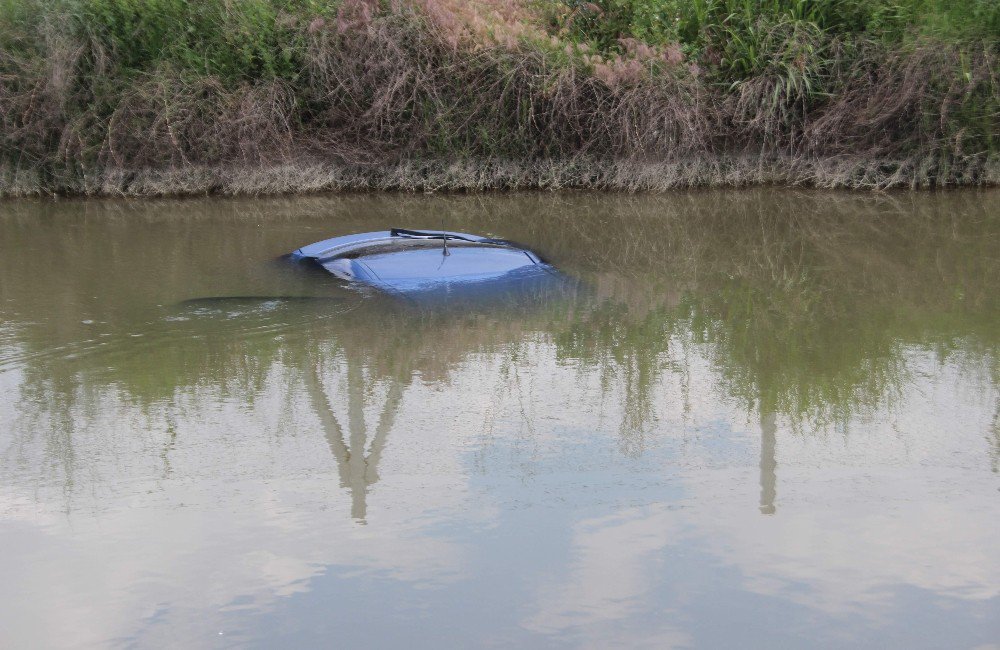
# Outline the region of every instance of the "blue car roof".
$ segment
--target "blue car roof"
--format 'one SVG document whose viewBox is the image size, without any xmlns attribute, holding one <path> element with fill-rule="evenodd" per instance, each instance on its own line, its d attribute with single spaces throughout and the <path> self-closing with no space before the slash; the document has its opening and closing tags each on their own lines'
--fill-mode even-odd
<svg viewBox="0 0 1000 650">
<path fill-rule="evenodd" d="M 370 232 L 341 236 L 320 241 L 300 248 L 292 253 L 292 257 L 315 259 L 319 261 L 325 258 L 343 255 L 360 248 L 366 247 L 379 242 L 403 242 L 409 240 L 428 239 L 442 242 L 442 237 L 446 235 L 453 241 L 467 241 L 485 243 L 502 241 L 486 237 L 465 233 L 450 231 L 411 230 L 395 228 L 390 230 Z M 509 241 L 502 244 L 511 245 Z"/>
<path fill-rule="evenodd" d="M 563 277 L 533 252 L 511 242 L 461 232 L 393 229 L 332 238 L 299 248 L 291 256 L 296 259 L 313 260 L 337 277 L 410 298 L 490 296 L 527 291 L 534 294 L 543 286 Z"/>
</svg>

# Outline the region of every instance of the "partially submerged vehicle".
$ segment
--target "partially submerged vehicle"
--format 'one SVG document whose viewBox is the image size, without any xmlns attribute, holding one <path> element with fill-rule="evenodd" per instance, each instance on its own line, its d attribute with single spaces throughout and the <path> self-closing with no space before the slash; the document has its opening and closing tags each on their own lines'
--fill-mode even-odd
<svg viewBox="0 0 1000 650">
<path fill-rule="evenodd" d="M 390 230 L 349 235 L 325 240 L 297 249 L 290 256 L 296 260 L 313 261 L 338 278 L 377 289 L 392 295 L 420 302 L 435 302 L 445 299 L 501 300 L 509 298 L 535 297 L 568 287 L 567 278 L 533 251 L 509 241 L 465 233 L 394 228 Z"/>
</svg>

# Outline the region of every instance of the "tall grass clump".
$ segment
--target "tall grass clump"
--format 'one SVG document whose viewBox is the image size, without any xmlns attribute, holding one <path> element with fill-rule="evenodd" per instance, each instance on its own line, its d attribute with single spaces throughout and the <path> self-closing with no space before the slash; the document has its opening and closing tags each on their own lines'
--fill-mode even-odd
<svg viewBox="0 0 1000 650">
<path fill-rule="evenodd" d="M 987 0 L 605 0 L 595 2 L 507 0 L 201 0 L 0 0 L 0 195 L 45 192 L 134 193 L 284 191 L 331 188 L 473 189 L 576 186 L 634 190 L 696 185 L 783 182 L 852 187 L 934 186 L 995 183 L 1000 179 L 1000 8 Z"/>
</svg>

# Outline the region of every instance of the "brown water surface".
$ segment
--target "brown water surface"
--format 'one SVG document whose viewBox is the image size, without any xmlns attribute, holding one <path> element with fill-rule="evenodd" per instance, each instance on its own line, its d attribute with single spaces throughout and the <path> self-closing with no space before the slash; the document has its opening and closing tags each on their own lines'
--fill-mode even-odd
<svg viewBox="0 0 1000 650">
<path fill-rule="evenodd" d="M 0 202 L 0 647 L 788 647 L 997 647 L 1000 628 L 1000 192 L 877 195 L 759 190 L 654 196 L 551 194 L 476 197 L 354 196 L 248 200 Z M 278 256 L 321 238 L 394 226 L 439 228 L 499 236 L 530 244 L 583 284 L 577 294 L 541 305 L 471 311 L 419 310 L 294 267 Z"/>
</svg>

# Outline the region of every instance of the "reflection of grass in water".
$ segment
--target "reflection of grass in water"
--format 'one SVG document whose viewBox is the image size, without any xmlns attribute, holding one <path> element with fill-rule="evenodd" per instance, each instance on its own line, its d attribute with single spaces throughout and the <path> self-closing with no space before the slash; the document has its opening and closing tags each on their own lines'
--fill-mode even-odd
<svg viewBox="0 0 1000 650">
<path fill-rule="evenodd" d="M 778 288 L 755 288 L 745 280 L 730 279 L 711 291 L 687 291 L 676 306 L 660 306 L 642 312 L 610 300 L 591 310 L 580 310 L 569 326 L 553 335 L 560 356 L 595 363 L 608 390 L 617 381 L 623 393 L 622 448 L 627 453 L 641 453 L 645 433 L 654 415 L 658 383 L 669 368 L 686 367 L 690 345 L 706 352 L 722 382 L 723 393 L 736 398 L 746 409 L 780 413 L 789 417 L 794 426 L 812 429 L 833 422 L 845 424 L 852 418 L 891 405 L 910 379 L 905 352 L 907 345 L 931 345 L 942 363 L 949 357 L 964 365 L 968 360 L 956 352 L 973 351 L 995 365 L 996 336 L 986 315 L 964 311 L 937 311 L 934 305 L 922 307 L 872 302 L 849 292 L 829 296 L 830 288 L 817 279 Z M 975 361 L 967 370 L 975 373 Z"/>
<path fill-rule="evenodd" d="M 996 473 L 1000 472 L 1000 404 L 998 404 L 997 411 L 994 416 L 990 433 L 991 437 L 989 441 L 991 447 L 992 465 L 992 471 Z"/>
<path fill-rule="evenodd" d="M 998 297 L 997 224 L 995 218 L 959 203 L 953 215 L 917 209 L 884 211 L 886 206 L 861 203 L 860 215 L 820 209 L 788 211 L 762 209 L 750 195 L 727 203 L 729 211 L 663 215 L 658 223 L 639 219 L 602 233 L 602 244 L 588 249 L 588 265 L 596 270 L 609 265 L 602 257 L 614 250 L 616 267 L 630 279 L 605 292 L 607 303 L 597 311 L 580 311 L 577 323 L 556 338 L 564 354 L 597 360 L 624 378 L 628 427 L 639 432 L 652 415 L 655 385 L 667 360 L 678 351 L 668 349 L 669 340 L 703 345 L 728 392 L 750 409 L 787 414 L 796 423 L 845 422 L 855 414 L 874 411 L 898 394 L 907 381 L 905 346 L 930 344 L 943 361 L 955 350 L 971 348 L 992 359 L 997 342 Z"/>
<path fill-rule="evenodd" d="M 596 364 L 599 369 L 602 386 L 606 392 L 611 390 L 616 380 L 621 383 L 623 394 L 623 417 L 620 427 L 622 452 L 637 457 L 644 449 L 644 438 L 648 425 L 654 416 L 654 401 L 653 390 L 663 371 L 666 355 L 670 354 L 670 339 L 678 328 L 677 318 L 666 308 L 653 309 L 639 316 L 629 313 L 627 305 L 606 301 L 593 309 L 584 311 L 563 330 L 553 333 L 558 357 L 575 359 Z"/>
<path fill-rule="evenodd" d="M 670 368 L 684 368 L 693 349 L 701 349 L 708 355 L 722 382 L 723 392 L 739 400 L 746 409 L 783 413 L 796 422 L 818 424 L 831 420 L 846 421 L 862 410 L 874 410 L 899 391 L 908 376 L 891 320 L 873 319 L 858 327 L 832 322 L 818 326 L 807 319 L 794 319 L 766 304 L 768 297 L 750 295 L 744 290 L 730 289 L 707 298 L 688 293 L 677 307 L 660 307 L 641 314 L 631 313 L 625 305 L 608 302 L 584 315 L 554 337 L 560 356 L 595 363 L 608 390 L 617 382 L 623 394 L 622 446 L 625 453 L 639 454 L 644 447 L 644 436 L 654 416 L 659 382 Z"/>
<path fill-rule="evenodd" d="M 960 337 L 971 337 L 989 349 L 997 343 L 996 320 L 999 304 L 996 295 L 996 270 L 988 248 L 996 242 L 995 229 L 987 229 L 983 237 L 960 236 L 962 225 L 954 222 L 930 223 L 918 218 L 867 225 L 854 232 L 843 223 L 825 224 L 810 220 L 790 232 L 797 240 L 760 241 L 754 257 L 739 257 L 725 272 L 700 299 L 691 302 L 692 328 L 713 345 L 715 361 L 732 393 L 752 403 L 759 400 L 764 410 L 778 410 L 801 418 L 823 416 L 845 420 L 859 408 L 874 409 L 880 401 L 892 395 L 906 381 L 902 351 L 903 345 L 933 343 L 944 356 Z"/>
<path fill-rule="evenodd" d="M 692 333 L 696 340 L 707 344 L 714 364 L 721 376 L 728 393 L 740 399 L 749 408 L 757 407 L 763 412 L 777 412 L 792 416 L 793 421 L 806 419 L 815 422 L 831 419 L 845 421 L 862 409 L 875 409 L 881 401 L 892 396 L 906 381 L 905 369 L 898 345 L 902 333 L 891 314 L 867 312 L 862 315 L 809 305 L 798 291 L 792 294 L 772 293 L 768 294 L 734 283 L 703 301 L 686 300 L 685 305 Z"/>
<path fill-rule="evenodd" d="M 296 373 L 339 354 L 366 368 L 367 381 L 421 375 L 425 382 L 445 382 L 454 366 L 476 352 L 514 353 L 529 332 L 552 336 L 559 355 L 597 365 L 607 392 L 620 389 L 625 397 L 622 446 L 625 453 L 638 454 L 656 410 L 657 386 L 670 365 L 684 367 L 689 345 L 699 346 L 710 357 L 726 391 L 748 406 L 784 413 L 803 423 L 846 420 L 858 412 L 879 409 L 906 383 L 905 346 L 931 344 L 942 358 L 986 359 L 997 385 L 995 353 L 1000 315 L 997 220 L 985 198 L 964 194 L 947 198 L 845 198 L 841 195 L 745 192 L 642 198 L 567 195 L 433 200 L 407 197 L 385 205 L 376 199 L 381 220 L 415 227 L 444 210 L 449 228 L 490 233 L 534 243 L 567 269 L 592 279 L 592 301 L 550 306 L 540 312 L 488 317 L 404 313 L 370 304 L 356 311 L 327 313 L 302 305 L 288 306 L 248 320 L 204 320 L 149 326 L 149 314 L 124 300 L 109 299 L 97 315 L 79 296 L 127 296 L 128 278 L 118 279 L 114 270 L 143 263 L 143 251 L 158 249 L 163 228 L 189 242 L 193 233 L 215 233 L 210 258 L 245 259 L 262 235 L 254 223 L 267 217 L 247 203 L 222 203 L 233 215 L 220 226 L 194 231 L 194 221 L 176 221 L 183 204 L 166 202 L 167 211 L 139 230 L 141 240 L 106 253 L 107 232 L 98 228 L 98 236 L 44 222 L 27 213 L 17 224 L 13 245 L 39 249 L 34 228 L 42 228 L 45 250 L 92 261 L 99 272 L 74 274 L 45 266 L 31 270 L 31 282 L 18 283 L 20 262 L 0 260 L 6 304 L 48 312 L 48 321 L 19 328 L 15 341 L 24 348 L 21 413 L 49 426 L 18 426 L 19 431 L 50 430 L 53 456 L 72 454 L 71 423 L 87 421 L 108 386 L 149 412 L 187 392 L 226 396 L 251 405 L 275 372 Z M 176 287 L 191 280 L 192 250 L 169 249 L 159 259 L 156 301 L 174 295 L 197 296 L 199 288 Z M 95 318 L 122 345 L 80 350 L 70 361 L 51 353 L 53 342 L 75 345 L 94 337 L 83 318 Z M 368 204 L 360 199 L 333 197 L 329 203 L 344 210 Z M 312 214 L 324 212 L 322 199 L 304 199 Z M 362 230 L 368 222 L 361 220 L 337 227 Z M 112 215 L 122 224 L 133 218 L 127 212 Z M 47 292 L 67 299 L 38 302 Z M 85 227 L 100 226 L 94 214 Z M 288 211 L 282 201 L 269 204 Z M 115 202 L 108 210 L 126 210 Z"/>
</svg>

